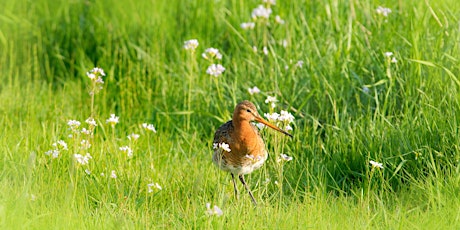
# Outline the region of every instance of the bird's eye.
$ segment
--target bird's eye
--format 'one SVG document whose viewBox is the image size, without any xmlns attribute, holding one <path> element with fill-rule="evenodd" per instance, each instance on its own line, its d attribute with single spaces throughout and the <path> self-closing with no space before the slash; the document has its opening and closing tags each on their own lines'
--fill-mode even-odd
<svg viewBox="0 0 460 230">
<path fill-rule="evenodd" d="M 251 113 L 251 110 L 249 109 L 247 109 L 247 112 Z"/>
</svg>

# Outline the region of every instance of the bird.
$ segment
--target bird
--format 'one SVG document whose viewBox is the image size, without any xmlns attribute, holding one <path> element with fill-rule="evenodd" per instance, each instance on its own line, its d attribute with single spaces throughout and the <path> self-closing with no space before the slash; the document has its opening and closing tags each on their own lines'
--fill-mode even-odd
<svg viewBox="0 0 460 230">
<path fill-rule="evenodd" d="M 257 128 L 253 123 L 255 121 L 263 124 L 292 138 L 292 135 L 267 121 L 260 116 L 254 104 L 249 101 L 245 100 L 236 105 L 233 114 L 232 119 L 219 127 L 214 134 L 213 145 L 214 153 L 213 151 L 212 162 L 222 170 L 231 173 L 234 189 L 235 196 L 238 200 L 238 192 L 237 185 L 235 181 L 235 176 L 237 176 L 249 194 L 254 205 L 258 205 L 243 176 L 248 174 L 261 167 L 269 156 L 263 140 Z"/>
</svg>

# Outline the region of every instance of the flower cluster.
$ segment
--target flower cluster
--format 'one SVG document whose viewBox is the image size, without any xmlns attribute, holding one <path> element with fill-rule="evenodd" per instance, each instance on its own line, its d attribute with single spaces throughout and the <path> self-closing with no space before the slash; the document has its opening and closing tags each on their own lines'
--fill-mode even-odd
<svg viewBox="0 0 460 230">
<path fill-rule="evenodd" d="M 59 157 L 59 155 L 61 152 L 62 151 L 67 151 L 68 149 L 67 143 L 65 141 L 61 140 L 60 140 L 52 144 L 53 147 L 55 147 L 51 150 L 45 152 L 45 155 L 51 156 L 53 159 Z"/>
<path fill-rule="evenodd" d="M 227 152 L 230 152 L 231 150 L 228 144 L 224 143 L 213 143 L 213 149 L 221 149 Z"/>
<path fill-rule="evenodd" d="M 256 86 L 252 87 L 254 88 L 248 88 L 248 91 L 250 95 L 257 94 L 261 92 L 259 88 Z"/>
<path fill-rule="evenodd" d="M 210 203 L 206 203 L 206 210 L 207 208 L 206 213 L 207 215 L 212 216 L 214 215 L 219 216 L 223 215 L 223 211 L 217 206 L 216 205 L 212 208 L 211 209 L 211 205 Z"/>
<path fill-rule="evenodd" d="M 266 103 L 271 105 L 271 113 L 264 113 L 264 116 L 271 122 L 276 124 L 280 127 L 287 131 L 293 130 L 290 124 L 294 122 L 295 118 L 292 114 L 287 111 L 283 110 L 282 109 L 280 113 L 274 112 L 273 111 L 273 110 L 276 106 L 276 102 L 278 102 L 278 100 L 273 96 L 268 96 L 264 103 Z M 258 126 L 259 128 L 263 128 L 263 126 Z"/>
<path fill-rule="evenodd" d="M 206 69 L 206 73 L 211 76 L 217 77 L 223 74 L 223 72 L 227 69 L 224 67 L 219 63 L 215 63 L 215 61 L 219 61 L 222 60 L 222 55 L 218 49 L 216 48 L 211 47 L 206 49 L 204 53 L 202 53 L 202 57 L 207 60 L 210 61 L 211 65 Z M 191 40 L 185 41 L 184 44 L 184 49 L 187 50 L 192 51 L 192 53 L 194 53 L 199 44 L 197 39 L 192 39 Z"/>
<path fill-rule="evenodd" d="M 393 52 L 385 52 L 384 55 L 387 59 L 389 59 L 391 63 L 397 63 L 397 59 L 393 56 Z"/>
<path fill-rule="evenodd" d="M 278 102 L 278 99 L 277 101 L 276 96 L 267 96 L 267 99 L 265 101 L 266 104 L 270 104 L 271 106 L 271 108 L 275 108 L 276 106 L 276 102 Z"/>
<path fill-rule="evenodd" d="M 188 40 L 184 42 L 184 49 L 187 50 L 194 52 L 198 46 L 199 44 L 198 40 L 196 39 L 190 39 L 192 40 Z"/>
<path fill-rule="evenodd" d="M 259 23 L 269 25 L 269 21 L 273 13 L 272 6 L 276 5 L 276 1 L 272 0 L 263 0 L 262 3 L 252 10 L 251 15 L 251 17 L 252 21 L 248 22 L 244 22 L 240 24 L 240 27 L 244 30 L 250 30 L 254 29 L 257 23 Z M 274 18 L 274 23 L 277 24 L 281 25 L 285 24 L 285 22 L 280 15 L 276 15 Z"/>
<path fill-rule="evenodd" d="M 119 147 L 119 150 L 126 153 L 129 158 L 132 158 L 133 156 L 133 150 L 128 146 L 121 146 L 123 147 Z"/>
<path fill-rule="evenodd" d="M 142 126 L 145 130 L 150 131 L 154 133 L 155 133 L 157 132 L 154 126 L 152 125 L 154 124 L 151 124 L 143 123 Z"/>
<path fill-rule="evenodd" d="M 388 16 L 392 11 L 391 9 L 380 6 L 378 6 L 377 10 L 376 8 L 376 13 L 385 17 L 389 17 Z"/>
<path fill-rule="evenodd" d="M 84 156 L 80 154 L 74 154 L 74 157 L 78 164 L 79 163 L 80 165 L 84 165 L 88 164 L 90 159 L 92 159 L 92 156 L 88 153 L 87 152 L 85 156 Z"/>
<path fill-rule="evenodd" d="M 111 117 L 107 119 L 106 122 L 107 123 L 111 125 L 113 129 L 115 126 L 115 125 L 119 123 L 119 117 L 115 116 L 115 114 L 111 114 L 110 116 Z"/>
<path fill-rule="evenodd" d="M 90 95 L 93 95 L 97 93 L 102 89 L 102 84 L 103 86 L 104 82 L 102 78 L 103 77 L 105 76 L 105 73 L 103 69 L 96 67 L 86 73 L 87 77 L 91 80 Z"/>
<path fill-rule="evenodd" d="M 153 188 L 154 188 L 158 190 L 162 190 L 162 187 L 157 183 L 151 183 L 147 184 L 148 189 L 148 193 L 152 193 L 154 191 Z"/>
<path fill-rule="evenodd" d="M 221 75 L 225 70 L 225 66 L 224 68 L 221 64 L 213 64 L 207 68 L 206 73 L 212 76 L 217 77 Z"/>
<path fill-rule="evenodd" d="M 209 60 L 215 59 L 220 60 L 222 59 L 222 55 L 219 51 L 218 49 L 214 48 L 210 47 L 212 48 L 207 48 L 203 54 L 202 55 L 203 58 Z"/>
<path fill-rule="evenodd" d="M 217 62 L 217 64 L 213 62 L 216 60 L 220 61 L 222 59 L 222 55 L 219 51 L 218 49 L 211 47 L 212 48 L 207 48 L 203 54 L 202 55 L 203 58 L 210 61 L 211 63 L 211 65 L 207 68 L 206 73 L 211 76 L 217 77 L 223 74 L 223 72 L 227 69 Z"/>
</svg>

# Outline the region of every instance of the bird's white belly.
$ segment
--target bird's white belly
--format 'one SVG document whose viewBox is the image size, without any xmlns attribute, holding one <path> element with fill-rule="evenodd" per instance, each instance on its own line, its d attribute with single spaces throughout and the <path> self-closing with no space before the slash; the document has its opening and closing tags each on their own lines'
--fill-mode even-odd
<svg viewBox="0 0 460 230">
<path fill-rule="evenodd" d="M 235 175 L 241 175 L 248 174 L 257 169 L 261 167 L 267 159 L 268 158 L 268 154 L 264 154 L 264 155 L 257 157 L 257 159 L 249 159 L 249 163 L 241 165 L 235 165 L 227 164 L 227 162 L 223 162 L 213 158 L 213 162 L 221 169 L 225 171 L 227 171 Z"/>
</svg>

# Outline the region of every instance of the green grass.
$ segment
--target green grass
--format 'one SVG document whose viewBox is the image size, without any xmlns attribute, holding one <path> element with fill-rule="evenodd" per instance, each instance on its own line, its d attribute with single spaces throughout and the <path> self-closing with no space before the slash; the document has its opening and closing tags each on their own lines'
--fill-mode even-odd
<svg viewBox="0 0 460 230">
<path fill-rule="evenodd" d="M 241 30 L 240 23 L 251 21 L 251 11 L 261 2 L 236 0 L 224 1 L 75 1 L 11 1 L 0 9 L 0 154 L 0 229 L 150 229 L 154 228 L 207 229 L 297 229 L 459 229 L 460 155 L 459 127 L 460 112 L 459 11 L 456 0 L 426 1 L 278 1 L 270 18 L 270 27 L 258 23 L 254 30 Z M 264 166 L 246 179 L 260 205 L 255 208 L 240 184 L 240 200 L 234 198 L 230 175 L 218 170 L 211 162 L 213 133 L 220 125 L 230 119 L 235 104 L 246 99 L 256 103 L 260 113 L 287 110 L 295 116 L 293 140 L 267 130 L 263 132 L 271 156 Z M 98 123 L 88 151 L 78 149 L 84 135 L 71 137 L 67 122 L 72 119 L 84 122 L 92 113 L 86 72 L 96 66 L 103 68 L 107 74 L 103 88 L 94 98 L 94 117 Z M 223 55 L 224 74 L 216 78 L 205 74 L 210 63 L 200 56 L 207 47 L 216 47 Z M 65 140 L 70 148 L 55 159 L 44 154 L 59 140 Z M 72 154 L 87 152 L 93 157 L 87 165 L 78 165 Z M 183 49 L 184 41 L 197 38 L 200 44 L 194 54 Z M 222 208 L 223 216 L 205 215 L 207 202 Z M 105 121 L 113 113 L 121 118 L 113 130 Z M 266 96 L 276 96 L 279 101 L 273 111 L 265 102 Z M 379 5 L 391 8 L 392 12 L 386 18 L 375 12 Z M 282 163 L 275 161 L 281 152 L 293 156 L 294 160 Z M 129 158 L 118 148 L 128 145 L 134 150 L 134 158 Z M 158 133 L 150 133 L 142 129 L 141 123 L 153 123 Z M 262 90 L 260 94 L 250 95 L 247 89 L 255 85 Z M 133 132 L 141 135 L 133 144 L 125 137 Z M 274 21 L 274 15 L 280 15 L 287 23 L 278 26 Z M 391 63 L 384 52 L 393 52 L 398 63 Z M 149 183 L 157 183 L 163 187 L 148 193 Z M 383 163 L 383 169 L 371 168 L 370 160 Z M 302 68 L 294 67 L 298 60 L 304 61 Z M 264 45 L 269 50 L 268 56 L 262 53 Z M 116 179 L 109 177 L 113 169 L 117 175 Z M 279 43 L 286 39 L 287 48 Z"/>
</svg>

